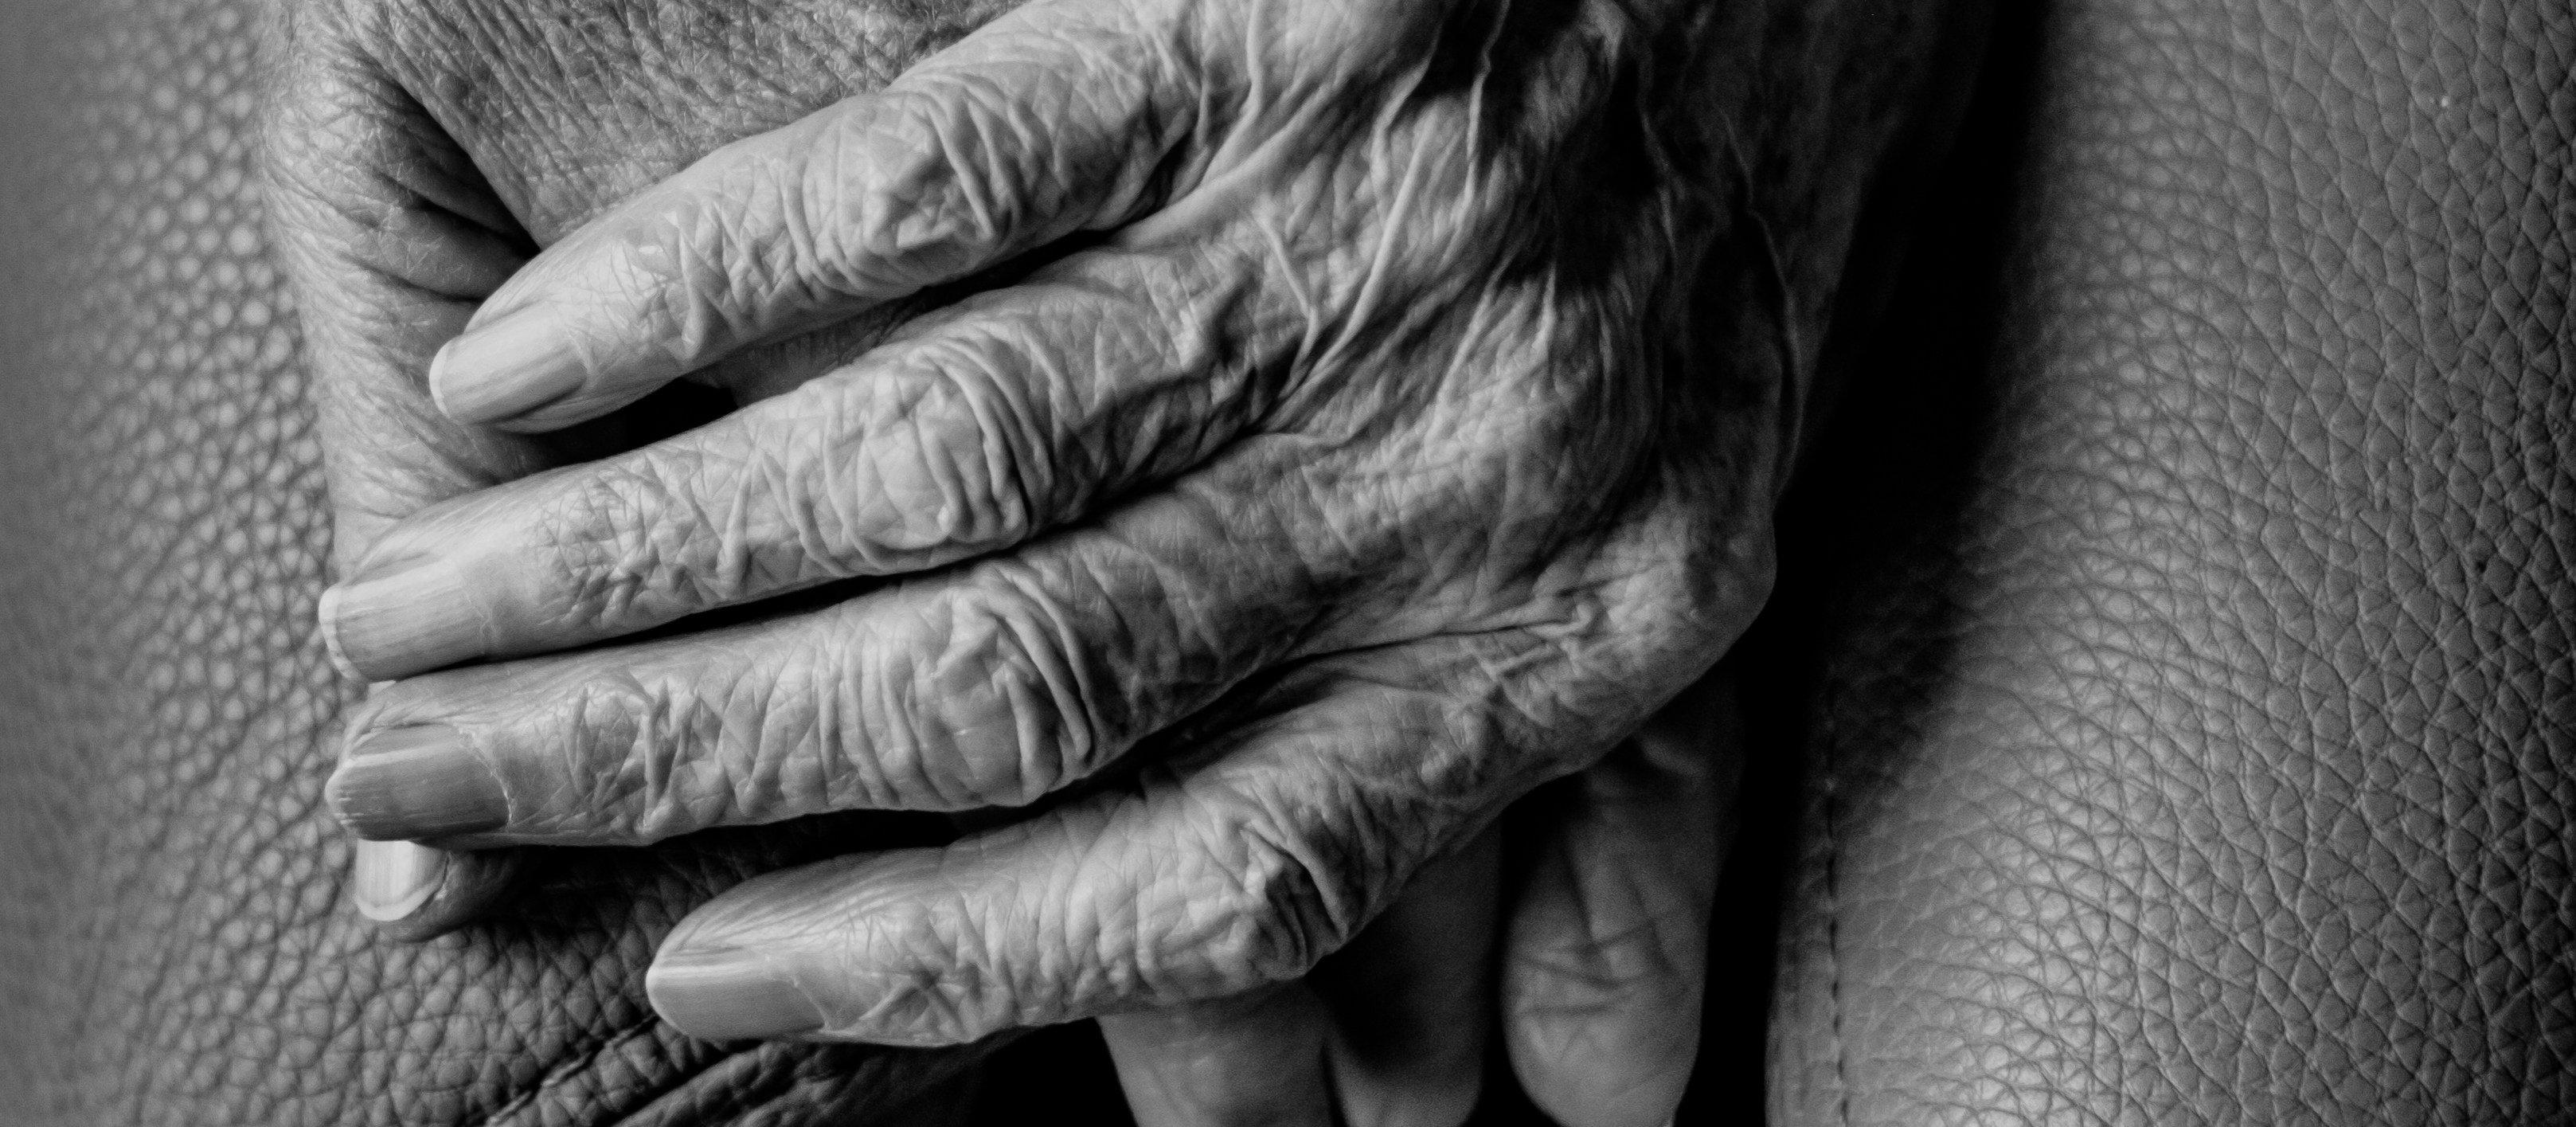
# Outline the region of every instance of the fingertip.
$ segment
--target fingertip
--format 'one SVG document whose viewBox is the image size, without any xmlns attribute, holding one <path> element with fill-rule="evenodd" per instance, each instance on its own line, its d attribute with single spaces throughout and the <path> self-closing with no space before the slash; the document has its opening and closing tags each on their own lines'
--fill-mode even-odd
<svg viewBox="0 0 2576 1127">
<path fill-rule="evenodd" d="M 362 841 L 356 846 L 352 882 L 352 902 L 362 916 L 381 924 L 394 924 L 410 918 L 436 894 L 445 876 L 445 856 L 438 851 L 406 841 Z"/>
<path fill-rule="evenodd" d="M 317 628 L 326 651 L 327 658 L 340 676 L 350 682 L 362 685 L 371 684 L 371 679 L 350 659 L 341 642 L 341 616 L 344 591 L 342 586 L 335 584 L 322 592 L 316 607 Z"/>
<path fill-rule="evenodd" d="M 420 724 L 381 729 L 364 735 L 355 743 L 325 786 L 325 796 L 342 823 L 369 840 L 413 840 L 446 838 L 488 832 L 509 824 L 511 811 L 507 792 L 498 774 L 461 731 L 444 724 Z"/>
<path fill-rule="evenodd" d="M 757 952 L 734 946 L 686 946 L 668 942 L 646 973 L 646 994 L 660 1018 L 692 1037 L 716 1041 L 797 1037 L 823 1032 L 828 1020 L 812 996 Z"/>
<path fill-rule="evenodd" d="M 433 405 L 439 413 L 452 419 L 456 417 L 456 410 L 451 406 L 446 390 L 452 372 L 452 354 L 460 337 L 451 339 L 434 353 L 428 366 L 425 380 Z"/>
<path fill-rule="evenodd" d="M 456 562 L 438 554 L 412 554 L 394 558 L 389 564 L 368 567 L 324 592 L 317 608 L 318 627 L 335 668 L 360 684 L 388 680 L 487 656 L 494 647 L 494 617 L 484 605 L 484 596 Z"/>
<path fill-rule="evenodd" d="M 1019 1024 L 994 1008 L 996 985 L 975 967 L 972 953 L 946 947 L 954 919 L 945 903 L 956 895 L 935 876 L 938 850 L 899 850 L 888 853 L 850 855 L 754 876 L 694 910 L 663 941 L 646 983 L 648 997 L 667 1023 L 700 1039 L 799 1038 L 920 1047 L 959 1045 Z"/>
<path fill-rule="evenodd" d="M 452 932 L 485 914 L 512 889 L 520 870 L 517 852 L 454 853 L 410 842 L 356 842 L 351 891 L 352 905 L 387 938 L 408 943 L 427 941 Z"/>
<path fill-rule="evenodd" d="M 579 391 L 587 382 L 588 365 L 557 319 L 540 308 L 522 308 L 466 331 L 440 348 L 431 361 L 427 379 L 432 402 L 449 418 L 460 423 L 496 425 L 518 420 Z"/>
</svg>

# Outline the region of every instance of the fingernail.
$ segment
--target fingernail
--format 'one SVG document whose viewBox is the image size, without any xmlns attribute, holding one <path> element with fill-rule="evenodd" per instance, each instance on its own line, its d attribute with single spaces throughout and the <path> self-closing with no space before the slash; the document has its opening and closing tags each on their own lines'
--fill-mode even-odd
<svg viewBox="0 0 2576 1127">
<path fill-rule="evenodd" d="M 370 683 L 364 672 L 351 662 L 341 645 L 336 625 L 340 612 L 341 587 L 335 585 L 326 589 L 321 595 L 316 611 L 320 634 L 330 661 L 336 670 L 343 678 L 362 684 Z"/>
<path fill-rule="evenodd" d="M 423 725 L 388 729 L 366 735 L 353 748 L 326 785 L 326 794 L 342 822 L 361 837 L 375 840 L 439 838 L 492 830 L 508 823 L 509 806 L 499 779 L 456 729 L 443 725 Z"/>
<path fill-rule="evenodd" d="M 446 876 L 445 853 L 406 841 L 361 841 L 356 844 L 350 897 L 363 917 L 382 923 L 400 922 L 414 914 L 438 892 Z"/>
<path fill-rule="evenodd" d="M 692 1037 L 716 1041 L 795 1036 L 820 1031 L 827 1021 L 816 1003 L 796 984 L 775 972 L 769 961 L 750 951 L 731 947 L 708 947 L 662 952 L 646 973 L 647 998 L 664 1019 Z"/>
<path fill-rule="evenodd" d="M 490 648 L 483 615 L 458 567 L 440 558 L 414 556 L 379 574 L 365 572 L 324 592 L 317 610 L 324 642 L 342 674 L 363 682 L 387 680 L 486 656 Z"/>
<path fill-rule="evenodd" d="M 519 309 L 452 339 L 433 357 L 428 378 L 433 401 L 449 418 L 466 423 L 484 423 L 514 418 L 574 392 L 585 382 L 585 365 L 571 341 L 539 307 Z"/>
</svg>

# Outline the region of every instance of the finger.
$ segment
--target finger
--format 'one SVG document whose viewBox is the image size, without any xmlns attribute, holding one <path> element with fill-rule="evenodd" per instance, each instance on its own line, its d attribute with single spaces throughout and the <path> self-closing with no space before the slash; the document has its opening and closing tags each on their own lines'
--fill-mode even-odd
<svg viewBox="0 0 2576 1127">
<path fill-rule="evenodd" d="M 837 809 L 962 809 L 1027 803 L 1097 769 L 1144 736 L 1177 722 L 1296 646 L 1322 594 L 1291 546 L 1312 538 L 1279 509 L 1240 502 L 1247 493 L 1226 469 L 1261 478 L 1268 471 L 1240 463 L 1120 510 L 1106 521 L 955 572 L 882 589 L 809 614 L 646 643 L 418 677 L 388 689 L 357 723 L 352 751 L 326 790 L 345 822 L 366 838 L 442 838 L 452 844 L 645 842 L 720 824 L 759 823 Z"/>
<path fill-rule="evenodd" d="M 1521 1085 L 1540 1109 L 1566 1127 L 1661 1127 L 1670 1122 L 1685 1092 L 1698 1046 L 1709 914 L 1741 756 L 1729 688 L 1714 678 L 1698 687 L 1602 762 L 1564 782 L 1548 822 L 1553 830 L 1521 889 L 1507 933 L 1502 992 L 1506 1044 Z"/>
<path fill-rule="evenodd" d="M 938 848 L 851 857 L 753 879 L 699 910 L 667 939 L 646 984 L 663 1017 L 697 1037 L 810 1037 L 919 1045 L 966 1042 L 994 1031 L 1234 995 L 1301 976 L 1375 915 L 1424 861 L 1474 834 L 1500 806 L 1483 792 L 1511 791 L 1530 759 L 1454 702 L 1481 698 L 1473 680 L 1498 656 L 1458 639 L 1349 656 L 1303 669 L 1263 696 L 1264 715 L 1181 759 L 1147 767 L 1134 787 L 1107 789 L 1028 821 Z"/>
<path fill-rule="evenodd" d="M 1471 1114 L 1481 1089 L 1484 1053 L 1494 1017 L 1494 960 L 1500 856 L 1498 832 L 1490 828 L 1457 853 L 1434 860 L 1413 879 L 1400 898 L 1312 976 L 1334 1014 L 1328 1059 L 1343 1121 L 1349 1127 L 1456 1127 Z"/>
<path fill-rule="evenodd" d="M 1333 1094 L 1326 1073 L 1325 1041 L 1330 1018 L 1322 1003 L 1304 982 L 1290 982 L 1231 998 L 1101 1017 L 1099 1022 L 1137 1127 L 1334 1127 Z"/>
<path fill-rule="evenodd" d="M 1141 209 L 1167 154 L 1190 134 L 1198 101 L 1190 71 L 1174 67 L 1171 45 L 1134 32 L 1136 14 L 1117 6 L 1037 3 L 996 20 L 876 92 L 842 102 L 787 127 L 734 143 L 617 208 L 539 257 L 476 316 L 470 330 L 442 350 L 430 375 L 434 393 L 450 418 L 541 431 L 594 417 L 747 345 L 777 339 L 973 273 L 1080 230 L 1113 227 Z"/>
<path fill-rule="evenodd" d="M 649 628 L 698 612 L 849 577 L 914 572 L 1014 544 L 1138 486 L 1196 465 L 1260 411 L 1253 373 L 1270 342 L 1293 342 L 1300 326 L 1293 311 L 1264 324 L 1242 292 L 1260 272 L 1211 246 L 1165 252 L 1087 254 L 1027 284 L 966 301 L 827 378 L 650 447 L 456 499 L 391 529 L 323 603 L 326 639 L 345 664 L 377 679 L 404 676 L 469 660 L 546 652 Z"/>
</svg>

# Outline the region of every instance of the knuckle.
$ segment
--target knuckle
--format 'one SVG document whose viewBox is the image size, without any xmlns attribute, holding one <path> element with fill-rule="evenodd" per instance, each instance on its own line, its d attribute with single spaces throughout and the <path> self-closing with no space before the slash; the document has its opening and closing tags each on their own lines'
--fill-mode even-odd
<svg viewBox="0 0 2576 1127">
<path fill-rule="evenodd" d="M 605 283 L 627 291 L 607 294 L 609 306 L 633 309 L 641 332 L 684 368 L 713 355 L 731 334 L 731 323 L 745 311 L 770 306 L 793 285 L 793 274 L 781 264 L 793 260 L 799 241 L 792 225 L 781 231 L 755 197 L 735 205 L 690 208 L 673 216 L 667 257 L 658 254 L 660 270 L 619 271 Z"/>
<path fill-rule="evenodd" d="M 804 284 L 808 236 L 803 227 L 783 215 L 774 194 L 688 181 L 686 172 L 660 190 L 654 206 L 637 206 L 567 238 L 514 290 L 541 283 L 580 293 L 585 303 L 617 313 L 604 322 L 574 321 L 573 328 L 593 331 L 583 344 L 603 356 L 619 356 L 619 364 L 673 376 L 705 364 L 741 341 L 746 317 L 761 309 L 804 306 L 795 289 Z"/>
<path fill-rule="evenodd" d="M 852 402 L 853 417 L 839 429 L 849 437 L 838 443 L 843 480 L 815 507 L 836 521 L 827 538 L 848 545 L 857 567 L 884 572 L 952 561 L 1006 547 L 1032 537 L 1040 523 L 1038 499 L 1049 490 L 1047 460 L 1033 452 L 1043 444 L 1043 408 L 1020 393 L 1028 382 L 1001 375 L 1005 351 L 982 340 L 925 341 L 895 371 L 867 380 Z"/>
<path fill-rule="evenodd" d="M 1006 977 L 960 972 L 990 956 L 996 947 L 982 917 L 992 906 L 970 889 L 945 884 L 923 894 L 875 899 L 838 920 L 844 966 L 853 970 L 849 980 L 865 998 L 860 1027 L 877 1043 L 924 1047 L 965 1043 L 1012 1025 L 1020 992 Z M 920 864 L 920 860 L 895 860 L 897 866 Z"/>
<path fill-rule="evenodd" d="M 717 449 L 695 444 L 658 445 L 584 469 L 540 515 L 534 536 L 561 576 L 554 608 L 566 624 L 587 632 L 621 633 L 657 625 L 689 613 L 845 577 L 852 572 L 832 534 L 830 510 L 846 504 L 828 483 L 818 490 L 813 483 L 821 454 L 791 431 L 775 440 L 754 432 Z"/>
<path fill-rule="evenodd" d="M 671 484 L 683 471 L 666 452 L 607 461 L 578 477 L 556 503 L 540 512 L 534 532 L 547 558 L 559 572 L 561 588 L 549 607 L 564 625 L 587 632 L 617 632 L 647 624 L 681 611 L 681 587 L 689 581 L 683 564 L 686 553 L 677 542 L 688 535 L 688 525 L 672 519 L 678 495 Z"/>
<path fill-rule="evenodd" d="M 681 662 L 593 677 L 562 695 L 564 747 L 588 750 L 567 752 L 555 809 L 569 823 L 595 824 L 623 840 L 646 843 L 721 825 L 762 823 L 838 809 L 829 792 L 830 765 L 810 751 L 808 719 L 813 711 L 797 685 L 760 666 L 732 667 L 720 662 Z"/>
<path fill-rule="evenodd" d="M 818 303 L 798 290 L 811 284 L 812 231 L 796 214 L 790 194 L 732 182 L 725 173 L 744 165 L 765 172 L 775 167 L 758 147 L 771 142 L 755 137 L 726 146 L 678 176 L 555 245 L 512 289 L 523 293 L 538 285 L 580 295 L 584 305 L 616 312 L 598 323 L 576 318 L 567 327 L 592 332 L 582 343 L 602 355 L 618 356 L 620 366 L 638 366 L 674 376 L 711 361 L 743 339 L 747 318 L 764 309 L 810 307 Z"/>
<path fill-rule="evenodd" d="M 877 112 L 850 115 L 826 135 L 795 192 L 793 209 L 825 262 L 839 269 L 838 285 L 854 295 L 905 294 L 971 270 L 1016 229 L 1025 203 L 1010 178 L 992 165 L 1021 142 L 993 134 L 994 115 L 987 104 L 999 96 L 991 77 L 943 72 L 941 80 L 883 92 Z"/>
<path fill-rule="evenodd" d="M 545 773 L 544 802 L 530 828 L 540 831 L 599 833 L 637 842 L 656 841 L 720 822 L 730 815 L 731 789 L 708 784 L 707 772 L 724 770 L 724 758 L 694 753 L 709 746 L 710 722 L 694 693 L 676 693 L 640 678 L 586 676 L 569 683 L 528 686 L 545 690 L 550 718 L 531 727 L 518 743 L 524 753 L 555 762 Z"/>
<path fill-rule="evenodd" d="M 1256 866 L 1247 872 L 1245 926 L 1240 929 L 1232 955 L 1250 981 L 1277 982 L 1303 975 L 1346 938 L 1324 905 L 1328 902 L 1324 880 L 1302 856 L 1284 849 L 1256 847 Z"/>
<path fill-rule="evenodd" d="M 1091 771 L 1101 759 L 1099 729 L 1069 632 L 1044 595 L 998 574 L 999 568 L 916 601 L 886 632 L 862 642 L 843 681 L 848 705 L 836 711 L 866 729 L 833 733 L 834 746 L 868 748 L 868 755 L 846 757 L 854 765 L 865 762 L 876 776 L 855 781 L 888 798 L 905 793 L 921 796 L 901 805 L 947 808 L 1028 804 Z"/>
<path fill-rule="evenodd" d="M 1665 544 L 1661 567 L 1650 561 L 1636 566 L 1636 591 L 1621 599 L 1624 619 L 1646 628 L 1637 635 L 1652 650 L 1690 655 L 1704 669 L 1749 626 L 1753 616 L 1767 602 L 1777 576 L 1776 541 L 1768 522 L 1693 522 L 1689 512 L 1678 512 L 1666 520 L 1644 522 L 1649 533 L 1659 526 L 1672 525 L 1666 535 L 1649 537 Z"/>
<path fill-rule="evenodd" d="M 1193 996 L 1294 979 L 1309 971 L 1323 956 L 1340 947 L 1354 932 L 1345 882 L 1332 875 L 1312 850 L 1301 847 L 1292 834 L 1257 812 L 1243 811 L 1217 821 L 1205 845 L 1220 886 L 1208 900 L 1215 910 L 1190 913 L 1209 934 L 1191 937 L 1213 975 L 1210 983 L 1174 984 L 1176 990 Z"/>
</svg>

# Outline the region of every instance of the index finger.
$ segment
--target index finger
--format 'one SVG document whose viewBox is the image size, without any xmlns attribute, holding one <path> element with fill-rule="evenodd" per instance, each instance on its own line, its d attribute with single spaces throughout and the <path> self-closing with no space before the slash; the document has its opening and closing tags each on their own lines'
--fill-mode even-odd
<svg viewBox="0 0 2576 1127">
<path fill-rule="evenodd" d="M 789 336 L 968 275 L 1078 231 L 1115 225 L 1140 208 L 1164 159 L 1191 128 L 1192 84 L 1168 65 L 1175 51 L 1127 25 L 1135 16 L 1119 6 L 1040 3 L 998 19 L 874 93 L 852 97 L 783 128 L 735 142 L 627 202 L 541 255 L 476 315 L 470 329 L 439 353 L 429 379 L 442 410 L 457 419 L 524 431 L 550 430 L 605 413 L 748 346 Z"/>
</svg>

